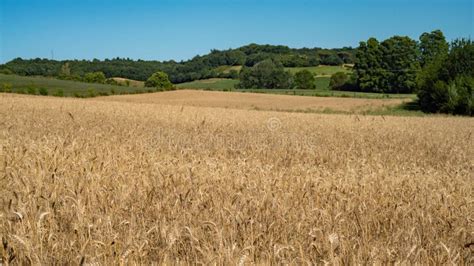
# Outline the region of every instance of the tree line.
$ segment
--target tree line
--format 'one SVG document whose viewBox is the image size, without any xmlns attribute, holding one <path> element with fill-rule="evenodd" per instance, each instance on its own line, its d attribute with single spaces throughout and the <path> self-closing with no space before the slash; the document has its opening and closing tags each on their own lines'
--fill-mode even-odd
<svg viewBox="0 0 474 266">
<path fill-rule="evenodd" d="M 279 60 L 268 59 L 258 63 L 251 67 L 244 66 L 240 73 L 240 83 L 235 86 L 240 89 L 259 89 L 263 88 L 268 89 L 316 89 L 315 80 L 315 76 L 310 71 L 306 70 L 299 71 L 294 75 L 287 71 L 284 66 Z"/>
<path fill-rule="evenodd" d="M 355 63 L 355 49 L 348 47 L 337 49 L 309 48 L 293 49 L 286 46 L 276 45 L 263 45 L 251 44 L 236 49 L 220 50 L 212 50 L 209 54 L 195 57 L 189 60 L 180 62 L 172 61 L 156 61 L 134 60 L 127 58 L 119 58 L 100 60 L 61 60 L 63 61 L 36 58 L 28 60 L 17 58 L 0 66 L 1 71 L 26 76 L 46 76 L 74 80 L 83 80 L 87 73 L 102 72 L 106 78 L 119 77 L 141 81 L 145 81 L 154 73 L 159 71 L 167 73 L 172 83 L 180 83 L 209 78 L 238 78 L 238 72 L 223 73 L 216 70 L 219 66 L 244 66 L 251 67 L 262 61 L 271 59 L 279 62 L 286 67 L 302 67 L 322 65 L 340 65 L 344 63 Z"/>
<path fill-rule="evenodd" d="M 457 39 L 448 44 L 442 31 L 436 30 L 431 32 L 423 33 L 419 38 L 419 42 L 404 36 L 395 36 L 381 42 L 374 38 L 371 38 L 365 42 L 361 42 L 356 53 L 356 63 L 354 67 L 353 77 L 343 77 L 339 73 L 339 81 L 335 83 L 334 89 L 351 90 L 366 92 L 401 93 L 417 93 L 420 107 L 424 112 L 437 112 L 474 115 L 474 45 L 470 39 Z"/>
<path fill-rule="evenodd" d="M 349 75 L 341 72 L 333 75 L 330 81 L 330 87 L 335 90 L 383 93 L 417 93 L 419 108 L 426 112 L 435 112 L 474 115 L 474 45 L 470 39 L 458 39 L 448 44 L 442 31 L 436 30 L 431 32 L 423 33 L 418 42 L 406 36 L 394 36 L 381 42 L 374 38 L 361 42 L 355 53 L 355 64 L 353 74 Z M 281 60 L 266 59 L 250 67 L 244 67 L 240 74 L 240 83 L 236 86 L 244 88 L 291 89 L 295 88 L 304 89 L 314 88 L 314 77 L 309 73 L 302 71 L 293 76 L 285 70 Z"/>
</svg>

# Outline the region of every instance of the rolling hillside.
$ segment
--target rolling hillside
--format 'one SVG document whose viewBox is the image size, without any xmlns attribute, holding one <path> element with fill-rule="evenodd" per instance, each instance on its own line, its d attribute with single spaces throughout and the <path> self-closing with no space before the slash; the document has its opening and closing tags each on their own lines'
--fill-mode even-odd
<svg viewBox="0 0 474 266">
<path fill-rule="evenodd" d="M 140 92 L 141 89 L 137 87 L 120 86 L 104 84 L 88 83 L 75 81 L 61 80 L 55 78 L 39 77 L 28 77 L 13 75 L 8 75 L 0 74 L 0 87 L 7 85 L 11 85 L 14 93 L 28 93 L 29 90 L 34 89 L 38 93 L 39 89 L 43 88 L 47 89 L 49 95 L 57 94 L 60 90 L 63 92 L 64 96 L 90 96 L 91 93 L 98 94 L 110 94 L 133 93 Z"/>
</svg>

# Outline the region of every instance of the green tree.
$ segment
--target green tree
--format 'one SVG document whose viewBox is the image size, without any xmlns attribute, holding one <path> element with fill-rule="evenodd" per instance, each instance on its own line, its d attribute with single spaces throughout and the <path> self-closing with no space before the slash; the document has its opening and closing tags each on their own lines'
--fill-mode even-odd
<svg viewBox="0 0 474 266">
<path fill-rule="evenodd" d="M 420 42 L 419 46 L 420 52 L 420 64 L 422 68 L 427 65 L 440 56 L 444 56 L 448 54 L 449 50 L 449 45 L 442 31 L 436 30 L 429 33 L 423 33 L 420 37 Z"/>
<path fill-rule="evenodd" d="M 330 54 L 330 55 L 322 59 L 321 63 L 324 65 L 330 65 L 335 66 L 344 64 L 344 62 L 338 55 L 334 54 Z"/>
<path fill-rule="evenodd" d="M 349 80 L 349 76 L 346 73 L 342 72 L 338 72 L 332 75 L 330 80 L 329 87 L 333 90 L 342 90 Z"/>
<path fill-rule="evenodd" d="M 474 77 L 474 42 L 470 39 L 457 39 L 452 42 L 450 51 L 448 56 L 444 65 L 445 66 L 441 74 L 440 73 L 440 78 L 444 80 L 453 80 L 460 76 L 467 76 Z"/>
<path fill-rule="evenodd" d="M 374 38 L 370 38 L 367 42 L 361 42 L 356 54 L 356 62 L 354 68 L 354 73 L 357 83 L 358 88 L 362 91 L 366 91 L 381 92 L 382 90 L 381 86 L 383 77 L 382 60 L 383 54 L 378 40 Z"/>
<path fill-rule="evenodd" d="M 416 87 L 416 77 L 419 69 L 417 43 L 408 37 L 395 36 L 380 43 L 373 37 L 366 42 L 361 42 L 356 55 L 357 59 L 354 68 L 354 72 L 357 86 L 361 91 L 395 93 L 408 93 L 413 92 Z"/>
<path fill-rule="evenodd" d="M 461 39 L 453 41 L 448 55 L 437 57 L 425 66 L 418 77 L 418 97 L 421 110 L 434 113 L 436 112 L 469 115 L 474 115 L 474 45 L 472 41 L 468 39 Z"/>
<path fill-rule="evenodd" d="M 392 93 L 410 93 L 414 91 L 416 87 L 416 78 L 419 70 L 420 70 L 418 58 L 417 42 L 408 37 L 396 36 L 388 39 L 381 43 L 382 51 L 382 63 L 383 75 L 381 76 L 382 82 L 380 86 L 383 92 Z"/>
<path fill-rule="evenodd" d="M 294 82 L 297 89 L 315 89 L 316 87 L 315 81 L 316 81 L 314 76 L 310 71 L 306 70 L 303 70 L 296 73 L 294 78 Z"/>
<path fill-rule="evenodd" d="M 105 74 L 102 72 L 93 72 L 85 74 L 84 79 L 85 82 L 92 83 L 96 83 L 105 84 L 106 80 Z"/>
<path fill-rule="evenodd" d="M 173 88 L 173 84 L 170 81 L 167 74 L 163 72 L 156 72 L 149 77 L 145 83 L 145 87 L 152 87 L 162 89 L 167 89 L 165 90 L 171 89 Z"/>
<path fill-rule="evenodd" d="M 292 76 L 290 72 L 285 71 L 282 64 L 269 59 L 258 63 L 252 67 L 243 67 L 240 76 L 240 82 L 237 86 L 237 88 L 248 89 L 256 89 L 260 88 L 273 89 L 288 89 L 292 88 Z"/>
</svg>

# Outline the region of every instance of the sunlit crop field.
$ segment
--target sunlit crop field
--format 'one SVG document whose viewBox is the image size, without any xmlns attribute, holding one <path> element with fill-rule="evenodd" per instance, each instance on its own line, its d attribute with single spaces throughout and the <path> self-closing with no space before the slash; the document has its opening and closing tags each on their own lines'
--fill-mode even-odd
<svg viewBox="0 0 474 266">
<path fill-rule="evenodd" d="M 0 94 L 0 260 L 0 264 L 148 264 L 153 263 L 180 264 L 266 264 L 270 263 L 361 264 L 399 263 L 408 264 L 473 264 L 473 222 L 474 216 L 473 177 L 474 147 L 473 138 L 474 122 L 472 118 L 434 116 L 424 117 L 400 117 L 293 113 L 133 102 L 104 101 L 100 98 L 88 99 L 56 98 Z"/>
<path fill-rule="evenodd" d="M 319 112 L 323 111 L 334 112 L 358 113 L 365 112 L 372 110 L 382 110 L 395 107 L 407 102 L 411 102 L 412 98 L 386 99 L 343 98 L 339 97 L 323 97 L 301 96 L 275 95 L 271 94 L 259 93 L 226 92 L 212 91 L 185 90 L 179 90 L 151 94 L 119 95 L 98 98 L 102 101 L 112 101 L 136 103 L 146 103 L 185 106 L 208 107 L 214 107 L 238 109 L 250 109 L 278 111 L 296 111 Z"/>
</svg>

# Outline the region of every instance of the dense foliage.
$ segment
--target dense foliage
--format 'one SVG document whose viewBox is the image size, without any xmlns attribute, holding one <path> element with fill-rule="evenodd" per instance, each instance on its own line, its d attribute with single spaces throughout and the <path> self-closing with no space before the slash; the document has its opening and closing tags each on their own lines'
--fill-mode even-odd
<svg viewBox="0 0 474 266">
<path fill-rule="evenodd" d="M 419 43 L 407 37 L 396 36 L 379 43 L 375 38 L 371 38 L 366 42 L 361 42 L 356 54 L 356 63 L 354 68 L 355 90 L 375 92 L 394 93 L 412 93 L 417 92 L 421 109 L 426 112 L 434 112 L 474 115 L 474 45 L 470 39 L 460 39 L 453 42 L 450 47 L 441 31 L 437 30 L 429 33 L 423 33 L 420 37 Z M 340 85 L 335 78 L 342 78 L 334 76 L 330 83 Z M 342 87 L 346 88 L 351 81 L 349 78 Z M 338 86 L 330 86 L 337 89 Z"/>
<path fill-rule="evenodd" d="M 343 72 L 338 72 L 332 75 L 330 80 L 329 87 L 333 90 L 344 90 L 349 82 L 350 76 Z"/>
<path fill-rule="evenodd" d="M 315 89 L 316 87 L 315 81 L 316 81 L 314 76 L 310 71 L 306 70 L 302 70 L 302 71 L 297 72 L 294 77 L 294 79 L 295 87 L 298 89 Z"/>
<path fill-rule="evenodd" d="M 268 59 L 256 64 L 252 67 L 243 67 L 240 76 L 240 82 L 237 86 L 237 88 L 246 89 L 260 88 L 273 89 L 288 89 L 292 88 L 292 74 L 285 70 L 282 64 L 270 59 Z"/>
<path fill-rule="evenodd" d="M 70 80 L 79 80 L 87 73 L 102 71 L 106 78 L 119 77 L 142 81 L 146 81 L 154 72 L 161 71 L 167 73 L 172 83 L 179 83 L 202 79 L 218 77 L 225 78 L 237 78 L 239 74 L 234 71 L 227 73 L 221 73 L 215 69 L 221 66 L 243 65 L 251 67 L 260 62 L 269 59 L 280 62 L 284 67 L 299 67 L 316 66 L 320 64 L 337 65 L 344 63 L 353 63 L 355 59 L 355 50 L 349 47 L 338 49 L 309 48 L 293 49 L 286 46 L 264 45 L 251 44 L 239 48 L 220 51 L 212 50 L 208 55 L 197 56 L 190 60 L 181 62 L 169 61 L 149 61 L 120 58 L 100 60 L 95 59 L 91 61 L 85 60 L 70 60 L 60 61 L 44 59 L 36 59 L 26 60 L 19 58 L 13 60 L 0 67 L 0 71 L 27 76 L 35 75 L 57 77 Z"/>
<path fill-rule="evenodd" d="M 170 81 L 167 74 L 163 72 L 156 72 L 150 77 L 149 77 L 145 83 L 145 87 L 152 87 L 162 89 L 170 89 L 174 86 L 173 85 Z"/>
<path fill-rule="evenodd" d="M 96 83 L 103 84 L 106 82 L 106 78 L 104 73 L 99 71 L 96 72 L 88 73 L 87 72 L 84 76 L 84 81 L 90 83 Z"/>
<path fill-rule="evenodd" d="M 427 66 L 428 64 L 437 59 L 440 55 L 444 55 L 448 54 L 449 49 L 449 45 L 442 31 L 436 30 L 430 33 L 423 33 L 420 37 L 420 42 L 419 46 L 420 52 L 420 65 L 423 67 Z"/>
<path fill-rule="evenodd" d="M 361 42 L 357 52 L 357 60 L 354 68 L 354 72 L 357 83 L 357 87 L 362 91 L 373 92 L 396 93 L 410 93 L 414 91 L 416 87 L 416 76 L 419 69 L 417 42 L 407 37 L 395 36 L 380 43 L 374 38 L 370 38 L 367 42 Z"/>
<path fill-rule="evenodd" d="M 437 56 L 433 57 L 420 74 L 418 80 L 418 84 L 419 88 L 418 93 L 419 103 L 422 110 L 426 112 L 437 112 L 457 114 L 474 115 L 474 45 L 472 41 L 467 39 L 459 39 L 452 43 L 449 52 L 444 49 Z"/>
</svg>

